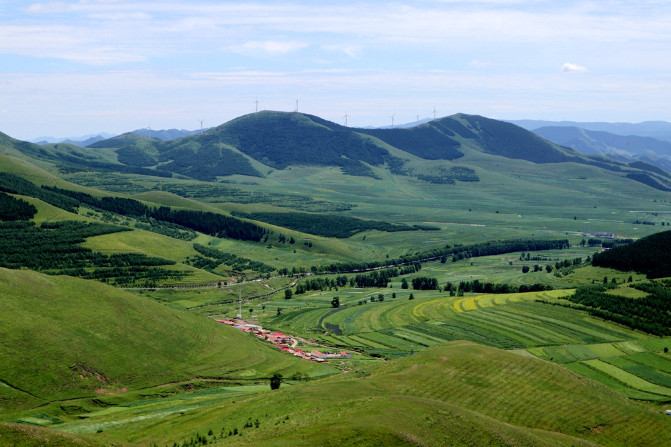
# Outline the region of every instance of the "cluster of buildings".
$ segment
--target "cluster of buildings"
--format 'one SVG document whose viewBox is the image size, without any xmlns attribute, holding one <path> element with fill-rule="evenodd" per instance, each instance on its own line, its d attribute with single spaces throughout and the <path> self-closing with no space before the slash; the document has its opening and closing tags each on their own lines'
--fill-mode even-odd
<svg viewBox="0 0 671 447">
<path fill-rule="evenodd" d="M 215 321 L 228 325 L 242 331 L 256 335 L 260 339 L 267 341 L 271 343 L 280 349 L 303 359 L 319 362 L 325 362 L 330 359 L 352 358 L 351 354 L 344 351 L 337 353 L 327 352 L 325 353 L 315 350 L 308 352 L 300 349 L 296 349 L 297 341 L 290 336 L 279 332 L 273 332 L 264 329 L 259 325 L 250 324 L 242 321 L 216 319 Z"/>
<path fill-rule="evenodd" d="M 613 233 L 598 232 L 592 233 L 588 233 L 587 232 L 583 233 L 584 238 L 585 237 L 599 238 L 610 239 L 615 239 L 616 235 Z"/>
</svg>

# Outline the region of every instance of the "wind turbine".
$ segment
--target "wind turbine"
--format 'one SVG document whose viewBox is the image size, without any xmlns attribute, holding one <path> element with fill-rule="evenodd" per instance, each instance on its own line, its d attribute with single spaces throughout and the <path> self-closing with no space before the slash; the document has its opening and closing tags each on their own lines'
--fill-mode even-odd
<svg viewBox="0 0 671 447">
<path fill-rule="evenodd" d="M 203 129 L 203 125 L 204 119 L 200 119 L 199 122 L 200 120 L 200 132 L 202 135 Z"/>
<path fill-rule="evenodd" d="M 255 113 L 259 112 L 258 111 L 258 98 L 256 98 L 254 102 L 255 104 Z"/>
<path fill-rule="evenodd" d="M 345 127 L 349 126 L 348 125 L 348 117 L 350 117 L 350 115 L 346 112 L 344 116 L 345 122 Z"/>
<path fill-rule="evenodd" d="M 391 120 L 392 123 L 391 126 L 393 129 L 394 125 L 394 122 L 395 114 L 394 114 L 390 116 Z"/>
<path fill-rule="evenodd" d="M 298 99 L 296 99 L 296 101 L 295 112 L 298 113 Z"/>
<path fill-rule="evenodd" d="M 436 118 L 436 110 L 435 105 L 433 111 L 434 121 Z"/>
</svg>

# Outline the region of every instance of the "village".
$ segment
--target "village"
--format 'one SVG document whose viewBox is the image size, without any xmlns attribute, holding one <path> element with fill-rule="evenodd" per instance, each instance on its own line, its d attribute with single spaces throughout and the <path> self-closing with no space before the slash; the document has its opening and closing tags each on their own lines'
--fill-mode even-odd
<svg viewBox="0 0 671 447">
<path fill-rule="evenodd" d="M 259 325 L 251 324 L 243 320 L 214 319 L 215 321 L 228 325 L 244 332 L 250 333 L 255 335 L 259 338 L 272 344 L 278 348 L 290 354 L 304 359 L 321 363 L 326 362 L 330 359 L 335 359 L 352 358 L 351 354 L 345 351 L 337 352 L 322 352 L 315 350 L 308 352 L 297 348 L 299 341 L 295 338 L 279 332 L 274 332 L 264 329 Z"/>
</svg>

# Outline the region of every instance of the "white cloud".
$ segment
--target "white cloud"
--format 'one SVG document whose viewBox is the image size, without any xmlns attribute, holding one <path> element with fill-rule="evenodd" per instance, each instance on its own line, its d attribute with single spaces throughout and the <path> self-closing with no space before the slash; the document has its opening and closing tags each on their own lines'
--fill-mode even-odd
<svg viewBox="0 0 671 447">
<path fill-rule="evenodd" d="M 230 46 L 229 49 L 234 52 L 242 54 L 255 55 L 260 53 L 281 55 L 305 48 L 309 45 L 303 42 L 293 41 L 271 41 L 248 41 L 243 44 Z"/>
<path fill-rule="evenodd" d="M 24 94 L 15 96 L 12 89 L 0 88 L 0 100 L 18 119 L 10 124 L 3 115 L 4 130 L 11 131 L 39 114 L 64 127 L 72 117 L 87 119 L 117 110 L 120 117 L 137 105 L 154 105 L 156 110 L 188 110 L 213 122 L 224 118 L 222 110 L 230 110 L 230 118 L 249 109 L 257 94 L 266 108 L 283 107 L 301 97 L 301 109 L 327 117 L 330 109 L 340 118 L 346 108 L 357 124 L 388 124 L 387 116 L 406 107 L 416 109 L 402 120 L 410 121 L 424 109 L 428 114 L 443 96 L 444 112 L 468 111 L 485 115 L 494 110 L 514 110 L 517 114 L 550 113 L 566 98 L 562 115 L 591 111 L 594 120 L 609 119 L 598 114 L 615 110 L 637 111 L 642 119 L 670 119 L 667 103 L 671 102 L 671 26 L 671 3 L 658 0 L 623 1 L 479 0 L 366 1 L 351 3 L 334 0 L 258 0 L 254 2 L 202 0 L 46 0 L 33 4 L 0 0 L 0 83 L 10 79 Z M 385 109 L 380 123 L 366 109 Z M 324 109 L 309 110 L 311 97 Z M 103 123 L 87 125 L 94 129 L 110 128 Z M 65 129 L 57 134 L 88 133 Z M 65 115 L 56 104 L 69 104 Z M 571 62 L 561 65 L 561 60 L 586 63 L 590 68 Z M 185 113 L 173 117 L 177 122 Z M 591 73 L 570 76 L 566 73 Z"/>
<path fill-rule="evenodd" d="M 561 69 L 563 72 L 572 73 L 583 73 L 589 71 L 586 67 L 571 63 L 566 62 L 562 65 Z"/>
</svg>

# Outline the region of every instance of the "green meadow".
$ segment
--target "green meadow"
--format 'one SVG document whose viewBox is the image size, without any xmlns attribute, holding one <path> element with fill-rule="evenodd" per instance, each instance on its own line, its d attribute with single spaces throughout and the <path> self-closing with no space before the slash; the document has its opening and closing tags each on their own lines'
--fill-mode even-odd
<svg viewBox="0 0 671 447">
<path fill-rule="evenodd" d="M 377 141 L 394 156 L 405 159 L 404 174 L 393 174 L 388 165 L 361 165 L 375 176 L 345 175 L 340 167 L 292 165 L 281 170 L 242 155 L 261 176 L 236 174 L 205 181 L 179 173 L 163 178 L 107 168 L 100 172 L 59 162 L 55 156 L 68 148 L 49 146 L 43 150 L 52 158 L 37 159 L 11 147 L 2 157 L 1 170 L 43 185 L 105 197 L 134 199 L 147 206 L 230 215 L 274 212 L 327 214 L 422 228 L 405 231 L 364 230 L 349 237 L 326 237 L 254 221 L 264 229 L 262 240 L 242 240 L 149 221 L 142 216 L 122 215 L 83 204 L 70 212 L 30 195 L 12 194 L 36 207 L 35 225 L 73 220 L 113 224 L 128 230 L 89 237 L 78 245 L 105 256 L 132 254 L 168 260 L 164 267 L 180 275 L 121 288 L 69 276 L 0 268 L 0 421 L 0 445 L 129 445 L 179 447 L 202 445 L 306 446 L 317 445 L 513 445 L 524 446 L 597 445 L 668 445 L 671 420 L 662 414 L 671 398 L 671 338 L 642 333 L 571 307 L 567 298 L 581 285 L 612 283 L 609 293 L 637 300 L 647 294 L 628 286 L 646 281 L 645 275 L 594 267 L 586 260 L 603 248 L 585 246 L 591 232 L 615 233 L 618 238 L 639 239 L 662 230 L 671 222 L 669 193 L 624 178 L 621 172 L 573 162 L 538 164 L 475 150 L 463 141 L 464 156 L 452 161 L 423 159 Z M 424 261 L 419 270 L 391 278 L 387 287 L 356 288 L 350 283 L 297 293 L 297 285 L 316 279 L 353 278 L 358 272 L 316 276 L 317 267 L 340 263 L 378 263 L 444 248 L 511 239 L 569 241 L 570 248 Z M 321 364 L 297 358 L 253 336 L 213 320 L 236 317 L 239 312 L 245 322 L 290 335 L 298 349 L 353 354 Z M 513 287 L 542 285 L 549 290 L 518 293 L 451 293 L 447 286 L 476 281 Z M 479 181 L 428 182 L 455 169 L 472 170 Z M 100 163 L 117 163 L 115 150 L 81 149 Z M 263 264 L 264 268 L 217 261 L 210 250 Z M 437 280 L 436 290 L 415 290 L 401 286 L 419 277 Z M 271 390 L 268 383 L 275 372 L 284 376 L 279 390 Z"/>
</svg>

